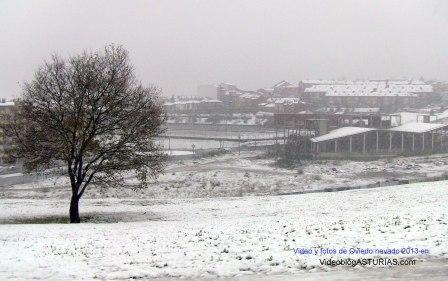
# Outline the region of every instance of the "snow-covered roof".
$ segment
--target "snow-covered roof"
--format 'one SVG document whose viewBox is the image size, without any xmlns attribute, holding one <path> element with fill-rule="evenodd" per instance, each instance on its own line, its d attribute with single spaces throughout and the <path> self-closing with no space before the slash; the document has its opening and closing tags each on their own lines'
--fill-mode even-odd
<svg viewBox="0 0 448 281">
<path fill-rule="evenodd" d="M 358 113 L 376 113 L 380 112 L 380 108 L 355 108 L 354 107 L 353 112 Z"/>
<path fill-rule="evenodd" d="M 224 95 L 231 96 L 239 96 L 239 98 L 246 99 L 259 99 L 262 95 L 262 93 L 258 92 L 249 91 L 231 90 L 224 92 Z"/>
<path fill-rule="evenodd" d="M 425 81 L 417 80 L 319 80 L 313 79 L 315 80 L 303 80 L 301 81 L 302 83 L 318 85 L 318 84 L 323 85 L 357 85 L 374 84 L 378 84 L 401 85 L 410 85 L 408 84 L 417 85 L 428 85 Z"/>
<path fill-rule="evenodd" d="M 325 93 L 326 96 L 415 96 L 419 93 L 428 93 L 433 92 L 433 87 L 423 82 L 403 81 L 333 81 L 332 83 L 324 84 L 323 83 L 315 84 L 305 89 L 305 92 L 310 93 Z"/>
<path fill-rule="evenodd" d="M 448 126 L 448 124 L 432 123 L 424 123 L 410 122 L 400 126 L 394 127 L 387 130 L 400 132 L 419 133 L 423 133 L 439 129 Z"/>
<path fill-rule="evenodd" d="M 340 84 L 348 81 L 344 81 L 328 80 L 319 80 L 313 79 L 315 80 L 310 79 L 312 80 L 302 80 L 301 82 L 305 84 L 316 84 L 314 85 L 321 84 Z"/>
<path fill-rule="evenodd" d="M 222 101 L 215 99 L 204 99 L 206 100 L 202 100 L 202 102 L 209 103 L 222 103 Z"/>
<path fill-rule="evenodd" d="M 284 80 L 283 80 L 279 82 L 273 86 L 273 88 L 282 87 L 290 86 L 291 84 L 288 82 Z"/>
<path fill-rule="evenodd" d="M 221 87 L 228 88 L 232 88 L 236 87 L 236 85 L 228 83 L 220 83 L 219 86 Z"/>
<path fill-rule="evenodd" d="M 375 97 L 382 96 L 399 96 L 403 97 L 404 96 L 408 96 L 412 97 L 413 96 L 418 96 L 414 93 L 408 92 L 404 92 L 384 91 L 378 91 L 380 92 L 374 91 L 363 91 L 350 90 L 346 91 L 342 91 L 326 92 L 326 96 L 377 96 Z"/>
<path fill-rule="evenodd" d="M 437 115 L 437 119 L 444 119 L 448 117 L 448 110 L 445 110 L 445 111 Z"/>
<path fill-rule="evenodd" d="M 367 132 L 380 130 L 381 129 L 358 127 L 343 127 L 334 130 L 324 135 L 316 137 L 311 139 L 312 142 L 320 142 L 325 141 L 332 140 L 344 137 L 351 136 Z M 448 124 L 432 123 L 423 123 L 411 122 L 399 126 L 387 129 L 387 130 L 391 131 L 413 133 L 424 133 L 443 128 L 448 126 Z"/>
<path fill-rule="evenodd" d="M 176 105 L 194 104 L 207 103 L 222 103 L 221 101 L 212 99 L 205 99 L 201 100 L 185 100 L 170 102 L 165 102 L 164 104 L 165 106 Z"/>
<path fill-rule="evenodd" d="M 301 99 L 299 98 L 275 98 L 273 99 L 276 104 L 295 104 L 302 103 Z"/>
<path fill-rule="evenodd" d="M 328 134 L 322 135 L 311 139 L 312 142 L 319 142 L 337 139 L 344 137 L 351 136 L 367 132 L 377 130 L 373 128 L 355 127 L 342 127 L 329 132 Z"/>
<path fill-rule="evenodd" d="M 261 96 L 262 95 L 257 93 L 253 93 L 245 92 L 247 93 L 242 93 L 240 96 L 240 98 L 249 99 L 259 99 Z"/>
</svg>

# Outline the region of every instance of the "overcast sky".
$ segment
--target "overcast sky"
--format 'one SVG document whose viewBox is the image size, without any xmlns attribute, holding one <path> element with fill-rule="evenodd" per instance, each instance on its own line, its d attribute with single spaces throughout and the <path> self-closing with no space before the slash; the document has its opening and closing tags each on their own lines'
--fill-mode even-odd
<svg viewBox="0 0 448 281">
<path fill-rule="evenodd" d="M 332 1 L 308 0 L 242 0 L 238 1 L 226 0 L 195 1 L 191 0 L 117 1 L 38 1 L 0 0 L 0 97 L 11 97 L 19 95 L 23 81 L 31 79 L 34 71 L 41 62 L 55 52 L 65 56 L 79 52 L 84 49 L 96 50 L 108 43 L 122 44 L 128 49 L 140 79 L 146 84 L 153 83 L 161 87 L 166 94 L 195 95 L 197 84 L 232 83 L 248 89 L 272 86 L 276 82 L 283 79 L 296 83 L 302 79 L 357 79 L 418 78 L 448 80 L 448 0 L 336 0 Z"/>
</svg>

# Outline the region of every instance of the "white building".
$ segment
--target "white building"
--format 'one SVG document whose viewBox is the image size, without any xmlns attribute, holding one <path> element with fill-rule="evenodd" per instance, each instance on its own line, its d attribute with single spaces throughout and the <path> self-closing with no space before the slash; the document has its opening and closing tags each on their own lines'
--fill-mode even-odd
<svg viewBox="0 0 448 281">
<path fill-rule="evenodd" d="M 303 96 L 305 100 L 324 106 L 343 107 L 367 107 L 390 108 L 395 108 L 412 107 L 418 104 L 422 101 L 427 101 L 431 99 L 433 92 L 432 86 L 427 84 L 422 81 L 390 81 L 382 80 L 380 81 L 314 81 L 317 83 L 312 85 L 310 81 L 301 84 L 309 86 L 304 89 Z"/>
</svg>

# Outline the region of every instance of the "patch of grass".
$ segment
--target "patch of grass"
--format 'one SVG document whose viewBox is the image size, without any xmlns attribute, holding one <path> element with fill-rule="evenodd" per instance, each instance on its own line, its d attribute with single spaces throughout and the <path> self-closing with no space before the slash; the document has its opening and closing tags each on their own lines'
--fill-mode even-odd
<svg viewBox="0 0 448 281">
<path fill-rule="evenodd" d="M 65 224 L 70 222 L 69 218 L 66 215 L 65 217 L 61 216 L 48 216 L 46 217 L 38 217 L 18 218 L 14 218 L 10 219 L 0 220 L 0 224 Z"/>
<path fill-rule="evenodd" d="M 89 213 L 81 214 L 81 223 L 112 223 L 123 222 L 146 221 L 157 221 L 162 219 L 149 212 L 112 212 L 110 213 Z M 6 219 L 0 219 L 0 225 L 5 224 L 66 224 L 70 223 L 68 215 L 56 215 L 52 216 L 30 217 L 22 217 Z"/>
</svg>

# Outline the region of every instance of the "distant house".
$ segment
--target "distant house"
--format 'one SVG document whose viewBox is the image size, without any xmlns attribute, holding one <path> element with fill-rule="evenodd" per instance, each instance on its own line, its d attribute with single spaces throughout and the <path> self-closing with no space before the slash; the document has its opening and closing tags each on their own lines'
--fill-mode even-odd
<svg viewBox="0 0 448 281">
<path fill-rule="evenodd" d="M 239 90 L 235 85 L 226 83 L 222 83 L 218 85 L 217 90 L 217 99 L 224 102 L 226 98 L 226 93 L 230 91 L 235 91 Z"/>
<path fill-rule="evenodd" d="M 230 110 L 245 111 L 257 111 L 260 103 L 266 102 L 271 95 L 271 91 L 262 89 L 254 91 L 243 90 L 238 88 L 234 85 L 228 84 L 223 84 L 218 85 L 217 91 L 217 95 L 218 99 L 223 103 L 224 107 Z"/>
<path fill-rule="evenodd" d="M 299 91 L 299 87 L 298 85 L 294 85 L 284 80 L 273 86 L 273 96 L 276 97 L 298 97 Z"/>
<path fill-rule="evenodd" d="M 222 102 L 218 100 L 212 99 L 185 99 L 183 100 L 176 100 L 165 102 L 164 105 L 165 111 L 169 113 L 195 114 L 204 113 L 218 113 L 222 111 Z"/>
</svg>

